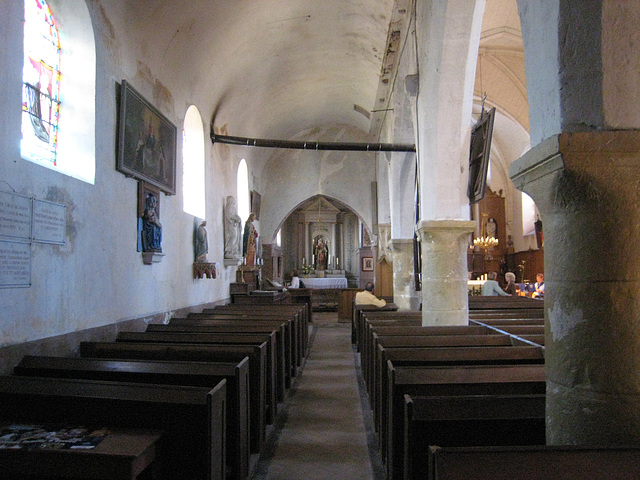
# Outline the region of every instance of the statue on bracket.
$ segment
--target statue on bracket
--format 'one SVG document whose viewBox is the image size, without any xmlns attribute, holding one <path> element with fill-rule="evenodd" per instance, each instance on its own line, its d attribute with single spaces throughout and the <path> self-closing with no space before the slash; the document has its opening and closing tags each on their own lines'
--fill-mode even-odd
<svg viewBox="0 0 640 480">
<path fill-rule="evenodd" d="M 245 223 L 243 239 L 243 255 L 245 258 L 246 265 L 251 266 L 255 265 L 257 242 L 258 233 L 253 223 L 256 214 L 251 213 Z"/>
<path fill-rule="evenodd" d="M 208 244 L 207 233 L 206 228 L 207 221 L 202 221 L 196 229 L 194 242 L 195 246 L 195 261 L 199 263 L 207 262 Z"/>
<path fill-rule="evenodd" d="M 242 232 L 242 221 L 237 212 L 236 198 L 230 194 L 226 199 L 226 204 L 224 210 L 224 259 L 238 259 L 241 255 L 241 248 L 240 244 Z"/>
<path fill-rule="evenodd" d="M 143 209 L 141 217 L 140 236 L 142 252 L 153 252 L 162 253 L 162 226 L 160 222 L 159 205 L 159 191 L 151 188 L 145 184 L 141 189 L 143 205 Z"/>
</svg>

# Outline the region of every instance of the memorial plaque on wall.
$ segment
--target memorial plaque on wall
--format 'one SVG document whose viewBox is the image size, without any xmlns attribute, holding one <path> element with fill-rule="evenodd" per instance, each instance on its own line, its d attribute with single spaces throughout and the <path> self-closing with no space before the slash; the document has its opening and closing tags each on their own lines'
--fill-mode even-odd
<svg viewBox="0 0 640 480">
<path fill-rule="evenodd" d="M 31 287 L 31 244 L 27 243 L 15 242 L 0 240 L 0 288 L 19 287 Z"/>
<path fill-rule="evenodd" d="M 26 241 L 30 241 L 31 236 L 32 204 L 32 198 L 9 192 L 0 192 L 0 236 Z"/>
<path fill-rule="evenodd" d="M 33 239 L 38 242 L 60 244 L 64 244 L 66 228 L 66 206 L 50 202 L 39 200 L 34 200 L 33 211 Z"/>
</svg>

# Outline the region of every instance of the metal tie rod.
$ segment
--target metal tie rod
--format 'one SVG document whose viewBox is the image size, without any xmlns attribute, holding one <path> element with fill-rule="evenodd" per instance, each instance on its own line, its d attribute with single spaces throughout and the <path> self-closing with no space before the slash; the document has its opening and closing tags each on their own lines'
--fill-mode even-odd
<svg viewBox="0 0 640 480">
<path fill-rule="evenodd" d="M 211 132 L 211 139 L 213 143 L 220 143 L 234 145 L 273 148 L 315 150 L 354 151 L 365 151 L 376 152 L 380 151 L 393 152 L 416 152 L 415 144 L 364 143 L 327 142 L 291 141 L 287 140 L 261 139 L 222 135 Z"/>
</svg>

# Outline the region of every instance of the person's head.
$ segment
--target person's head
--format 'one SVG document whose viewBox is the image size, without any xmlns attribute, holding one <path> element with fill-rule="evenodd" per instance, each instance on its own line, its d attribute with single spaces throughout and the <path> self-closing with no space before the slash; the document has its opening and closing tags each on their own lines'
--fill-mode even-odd
<svg viewBox="0 0 640 480">
<path fill-rule="evenodd" d="M 497 273 L 493 271 L 488 273 L 487 278 L 490 280 L 496 280 L 497 276 Z"/>
<path fill-rule="evenodd" d="M 509 283 L 515 282 L 516 278 L 515 274 L 512 272 L 507 272 L 505 275 L 505 280 Z"/>
<path fill-rule="evenodd" d="M 296 277 L 298 276 L 298 272 L 297 270 L 293 270 L 292 273 L 292 277 Z"/>
<path fill-rule="evenodd" d="M 373 282 L 367 282 L 365 286 L 365 290 L 371 292 L 375 291 L 374 290 L 374 286 Z"/>
<path fill-rule="evenodd" d="M 539 283 L 544 281 L 544 274 L 542 273 L 538 273 L 536 276 L 536 278 Z"/>
<path fill-rule="evenodd" d="M 255 213 L 252 212 L 252 214 L 251 212 L 248 218 L 248 221 L 253 222 L 255 218 Z"/>
</svg>

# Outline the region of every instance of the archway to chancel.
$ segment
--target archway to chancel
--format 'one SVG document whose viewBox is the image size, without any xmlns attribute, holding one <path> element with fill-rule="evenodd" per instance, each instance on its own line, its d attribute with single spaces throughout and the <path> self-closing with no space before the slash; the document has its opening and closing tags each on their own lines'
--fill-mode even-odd
<svg viewBox="0 0 640 480">
<path fill-rule="evenodd" d="M 285 270 L 285 282 L 290 276 L 292 271 L 296 270 L 305 278 L 346 278 L 346 286 L 357 286 L 360 273 L 360 248 L 364 239 L 371 239 L 370 230 L 360 216 L 349 206 L 334 198 L 322 195 L 315 195 L 302 202 L 293 209 L 280 224 L 282 244 L 281 248 Z"/>
</svg>

